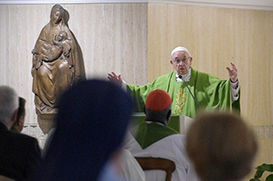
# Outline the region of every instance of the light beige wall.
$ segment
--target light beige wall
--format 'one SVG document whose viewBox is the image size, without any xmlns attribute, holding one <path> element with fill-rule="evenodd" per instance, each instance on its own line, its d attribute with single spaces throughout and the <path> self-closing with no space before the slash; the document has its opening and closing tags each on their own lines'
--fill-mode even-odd
<svg viewBox="0 0 273 181">
<path fill-rule="evenodd" d="M 273 75 L 273 11 L 266 11 L 235 9 L 230 9 L 211 7 L 187 6 L 183 5 L 159 4 L 150 3 L 148 6 L 148 80 L 151 81 L 158 76 L 172 71 L 172 67 L 169 63 L 171 50 L 179 45 L 187 47 L 191 53 L 194 59 L 192 66 L 196 69 L 210 73 L 224 79 L 228 79 L 228 73 L 225 66 L 230 66 L 231 61 L 237 65 L 238 69 L 241 88 L 241 109 L 242 115 L 254 129 L 258 136 L 260 145 L 260 152 L 258 156 L 257 163 L 267 162 L 273 163 L 273 85 L 272 81 Z"/>
<path fill-rule="evenodd" d="M 86 71 L 88 77 L 102 76 L 106 78 L 108 72 L 113 71 L 121 73 L 126 81 L 137 84 L 144 84 L 147 80 L 147 3 L 136 3 L 134 4 L 70 4 L 62 5 L 70 14 L 69 26 L 78 40 L 83 52 Z M 34 96 L 32 92 L 32 78 L 31 74 L 32 60 L 32 56 L 31 52 L 42 28 L 49 22 L 50 12 L 53 5 L 0 5 L 0 22 L 1 26 L 0 31 L 0 85 L 4 84 L 14 87 L 20 95 L 27 99 L 27 113 L 26 117 L 27 133 L 39 138 L 45 139 L 37 125 L 34 102 Z"/>
</svg>

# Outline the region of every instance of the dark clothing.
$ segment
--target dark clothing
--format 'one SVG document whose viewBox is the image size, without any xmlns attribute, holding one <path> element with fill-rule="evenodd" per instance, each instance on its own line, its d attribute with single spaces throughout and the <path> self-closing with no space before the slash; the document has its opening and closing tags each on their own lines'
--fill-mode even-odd
<svg viewBox="0 0 273 181">
<path fill-rule="evenodd" d="M 118 149 L 122 146 L 122 142 L 128 125 L 131 118 L 133 103 L 130 96 L 125 93 L 120 87 L 112 83 L 100 80 L 88 80 L 86 81 L 81 81 L 67 90 L 62 96 L 58 105 L 58 113 L 56 117 L 56 129 L 49 146 L 41 168 L 34 180 L 53 181 L 80 180 L 89 180 L 94 181 L 98 180 L 100 173 L 104 166 Z"/>
<path fill-rule="evenodd" d="M 3 175 L 12 178 L 16 180 L 26 180 L 29 176 L 35 172 L 41 162 L 41 154 L 38 142 L 35 138 L 22 134 L 13 132 L 8 130 L 6 126 L 2 123 L 0 123 L 0 175 Z"/>
</svg>

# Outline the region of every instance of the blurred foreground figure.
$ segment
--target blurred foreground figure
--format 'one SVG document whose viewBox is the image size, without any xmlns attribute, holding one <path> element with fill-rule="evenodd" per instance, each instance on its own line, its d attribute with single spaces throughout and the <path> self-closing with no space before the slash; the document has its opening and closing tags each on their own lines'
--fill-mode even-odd
<svg viewBox="0 0 273 181">
<path fill-rule="evenodd" d="M 0 177 L 1 175 L 17 180 L 28 180 L 32 174 L 36 172 L 38 167 L 41 162 L 40 148 L 39 147 L 38 142 L 35 138 L 16 132 L 10 131 L 12 126 L 16 123 L 18 115 L 19 98 L 16 92 L 11 88 L 7 86 L 0 86 Z M 22 131 L 19 128 L 18 131 Z"/>
<path fill-rule="evenodd" d="M 254 134 L 240 116 L 229 113 L 223 113 L 215 112 L 213 113 L 205 113 L 198 115 L 196 121 L 191 126 L 187 133 L 186 140 L 186 147 L 188 154 L 194 165 L 198 176 L 204 181 L 225 181 L 230 180 L 234 181 L 243 179 L 251 170 L 252 166 L 258 147 L 256 139 Z"/>
<path fill-rule="evenodd" d="M 126 131 L 131 116 L 133 103 L 130 97 L 120 88 L 112 83 L 100 80 L 90 80 L 80 82 L 67 90 L 61 98 L 58 107 L 58 111 L 56 123 L 57 125 L 51 142 L 37 180 L 97 180 L 102 169 L 110 158 L 115 154 L 122 145 L 122 141 Z"/>
</svg>

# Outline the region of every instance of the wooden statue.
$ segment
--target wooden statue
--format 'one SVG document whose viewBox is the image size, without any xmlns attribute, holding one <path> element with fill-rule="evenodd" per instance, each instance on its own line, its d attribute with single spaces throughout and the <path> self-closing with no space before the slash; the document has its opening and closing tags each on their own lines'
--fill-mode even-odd
<svg viewBox="0 0 273 181">
<path fill-rule="evenodd" d="M 38 118 L 38 122 L 43 132 L 46 134 L 52 126 L 54 122 L 54 117 L 56 114 L 57 110 L 56 106 L 58 99 L 66 89 L 74 84 L 78 81 L 85 78 L 85 72 L 82 51 L 73 33 L 68 26 L 69 14 L 61 5 L 57 4 L 52 7 L 50 17 L 50 22 L 43 27 L 37 40 L 34 48 L 32 52 L 33 56 L 33 64 L 31 72 L 33 77 L 33 86 L 32 90 L 35 95 L 35 99 L 36 113 Z"/>
</svg>

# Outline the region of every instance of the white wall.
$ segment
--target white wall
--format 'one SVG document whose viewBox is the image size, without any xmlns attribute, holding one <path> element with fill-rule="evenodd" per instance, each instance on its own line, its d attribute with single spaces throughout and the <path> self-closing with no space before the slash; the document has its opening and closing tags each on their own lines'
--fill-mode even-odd
<svg viewBox="0 0 273 181">
<path fill-rule="evenodd" d="M 273 0 L 59 0 L 55 1 L 51 0 L 0 0 L 0 4 L 46 4 L 67 3 L 141 3 L 145 2 L 150 3 L 156 2 L 157 3 L 168 3 L 177 4 L 190 5 L 207 6 L 222 7 L 231 8 L 250 9 L 269 10 L 273 10 Z"/>
</svg>

